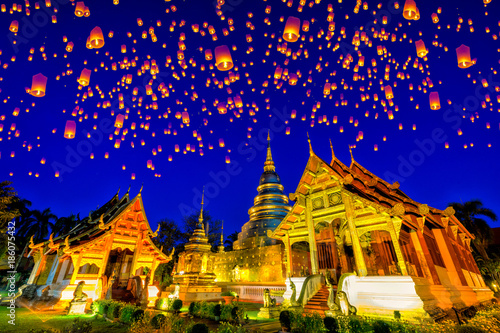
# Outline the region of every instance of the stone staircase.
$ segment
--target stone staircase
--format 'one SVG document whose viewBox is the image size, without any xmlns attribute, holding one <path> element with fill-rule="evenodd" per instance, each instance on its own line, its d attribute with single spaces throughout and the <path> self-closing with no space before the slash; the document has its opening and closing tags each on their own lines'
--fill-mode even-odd
<svg viewBox="0 0 500 333">
<path fill-rule="evenodd" d="M 324 311 L 329 309 L 327 305 L 327 301 L 329 296 L 329 290 L 325 284 L 307 303 L 304 307 L 304 314 L 311 314 L 317 312 L 321 317 L 325 317 Z M 334 286 L 334 290 L 336 291 L 336 286 Z"/>
</svg>

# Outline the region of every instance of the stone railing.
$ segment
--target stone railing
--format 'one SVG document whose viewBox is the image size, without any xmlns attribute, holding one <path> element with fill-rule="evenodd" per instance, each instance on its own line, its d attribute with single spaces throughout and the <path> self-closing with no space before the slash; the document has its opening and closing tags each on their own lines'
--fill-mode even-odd
<svg viewBox="0 0 500 333">
<path fill-rule="evenodd" d="M 283 303 L 283 294 L 286 288 L 283 284 L 283 286 L 269 285 L 271 286 L 261 285 L 258 286 L 254 285 L 228 285 L 226 290 L 236 292 L 238 295 L 240 300 L 244 300 L 256 302 L 263 302 L 264 291 L 266 288 L 270 290 L 272 298 L 276 299 L 276 303 Z M 281 296 L 274 296 L 279 295 Z"/>
<path fill-rule="evenodd" d="M 316 275 L 311 275 L 306 278 L 300 291 L 299 298 L 298 296 L 297 301 L 303 308 L 311 298 L 320 290 L 322 286 L 325 282 L 323 274 L 314 274 Z"/>
</svg>

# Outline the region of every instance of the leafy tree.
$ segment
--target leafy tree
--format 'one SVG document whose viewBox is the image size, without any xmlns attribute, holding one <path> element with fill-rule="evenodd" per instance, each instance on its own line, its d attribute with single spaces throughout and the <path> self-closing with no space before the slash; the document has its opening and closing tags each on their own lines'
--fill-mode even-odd
<svg viewBox="0 0 500 333">
<path fill-rule="evenodd" d="M 20 215 L 19 210 L 15 207 L 15 203 L 20 200 L 19 199 L 13 187 L 9 186 L 13 183 L 8 181 L 4 181 L 0 183 L 0 231 L 3 235 L 6 230 L 8 222 Z"/>
<path fill-rule="evenodd" d="M 32 211 L 32 215 L 33 219 L 30 219 L 29 222 L 20 226 L 18 232 L 20 236 L 26 239 L 30 239 L 33 235 L 34 243 L 38 242 L 48 237 L 49 235 L 49 231 L 54 229 L 54 224 L 57 220 L 57 216 L 51 212 L 50 208 L 46 208 L 44 211 L 34 210 Z"/>
<path fill-rule="evenodd" d="M 468 231 L 474 234 L 475 238 L 473 241 L 473 245 L 476 250 L 486 261 L 489 257 L 486 250 L 488 246 L 488 242 L 491 240 L 492 236 L 491 228 L 484 219 L 485 216 L 493 221 L 497 221 L 497 216 L 491 209 L 483 207 L 483 203 L 478 198 L 464 203 L 458 203 L 454 202 L 450 204 L 455 209 L 455 215 L 461 222 L 465 226 Z"/>
<path fill-rule="evenodd" d="M 163 248 L 163 253 L 169 254 L 172 248 L 175 246 L 176 250 L 174 254 L 174 258 L 169 262 L 165 264 L 160 264 L 156 270 L 153 274 L 157 277 L 154 279 L 160 281 L 160 285 L 162 288 L 171 284 L 172 283 L 172 279 L 171 275 L 175 261 L 178 256 L 179 251 L 178 248 L 179 242 L 183 238 L 183 234 L 174 221 L 169 219 L 163 219 L 158 222 L 159 228 L 158 236 L 152 240 L 158 248 Z"/>
<path fill-rule="evenodd" d="M 225 251 L 232 251 L 234 242 L 237 241 L 238 237 L 238 232 L 236 231 L 227 236 L 225 241 L 224 242 L 225 247 Z"/>
<path fill-rule="evenodd" d="M 208 211 L 203 211 L 203 221 L 205 232 L 208 224 L 208 242 L 212 247 L 212 251 L 216 251 L 217 247 L 220 243 L 220 239 L 222 223 L 222 220 L 217 220 L 212 218 Z M 184 244 L 188 242 L 194 231 L 194 230 L 198 228 L 200 211 L 196 213 L 184 217 L 184 233 L 181 242 Z"/>
<path fill-rule="evenodd" d="M 68 233 L 79 223 L 81 222 L 80 218 L 78 213 L 77 215 L 71 214 L 70 216 L 57 218 L 56 222 L 54 224 L 54 230 L 57 231 L 57 235 L 60 236 L 64 235 Z"/>
</svg>

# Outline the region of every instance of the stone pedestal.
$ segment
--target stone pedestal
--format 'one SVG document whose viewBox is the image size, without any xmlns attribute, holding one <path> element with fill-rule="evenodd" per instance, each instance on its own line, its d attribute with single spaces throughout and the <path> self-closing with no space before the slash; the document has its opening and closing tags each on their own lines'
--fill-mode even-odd
<svg viewBox="0 0 500 333">
<path fill-rule="evenodd" d="M 264 318 L 272 319 L 273 318 L 279 318 L 280 312 L 280 308 L 278 307 L 267 307 L 269 308 L 262 307 L 257 315 L 257 317 Z"/>
<path fill-rule="evenodd" d="M 221 287 L 215 286 L 201 286 L 193 285 L 185 286 L 181 285 L 179 291 L 178 298 L 185 302 L 190 302 L 208 300 L 219 300 L 221 297 Z M 161 297 L 168 297 L 170 293 L 167 291 L 162 293 Z"/>
<path fill-rule="evenodd" d="M 85 314 L 85 312 L 87 301 L 72 301 L 74 302 L 70 302 L 69 306 L 68 315 L 74 315 L 81 314 Z"/>
</svg>

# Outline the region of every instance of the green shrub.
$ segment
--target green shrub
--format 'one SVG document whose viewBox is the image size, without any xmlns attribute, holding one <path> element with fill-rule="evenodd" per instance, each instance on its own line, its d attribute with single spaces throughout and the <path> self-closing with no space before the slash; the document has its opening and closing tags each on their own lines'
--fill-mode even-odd
<svg viewBox="0 0 500 333">
<path fill-rule="evenodd" d="M 362 333 L 364 332 L 362 323 L 361 322 L 357 317 L 350 316 L 349 315 L 348 320 L 349 318 L 348 325 L 350 332 L 355 333 Z"/>
<path fill-rule="evenodd" d="M 134 321 L 132 319 L 133 315 L 137 308 L 136 306 L 129 304 L 127 304 L 123 306 L 120 313 L 120 321 L 126 324 L 130 324 Z"/>
<path fill-rule="evenodd" d="M 132 333 L 149 333 L 153 332 L 156 328 L 154 327 L 152 322 L 154 317 L 152 318 L 150 313 L 146 314 L 141 319 L 137 321 L 132 323 L 129 332 Z"/>
<path fill-rule="evenodd" d="M 91 309 L 94 313 L 98 313 L 102 315 L 106 314 L 108 306 L 114 301 L 111 300 L 94 300 L 91 305 Z"/>
<path fill-rule="evenodd" d="M 339 327 L 337 319 L 333 317 L 325 317 L 323 320 L 324 325 L 328 333 L 336 333 L 339 331 Z M 280 320 L 281 322 L 281 319 Z"/>
<path fill-rule="evenodd" d="M 199 324 L 195 324 L 191 329 L 191 333 L 209 333 L 209 329 L 207 325 L 202 323 L 197 323 Z"/>
<path fill-rule="evenodd" d="M 110 302 L 107 308 L 106 315 L 109 319 L 119 318 L 120 316 L 120 312 L 123 307 L 123 303 L 114 301 Z"/>
<path fill-rule="evenodd" d="M 89 321 L 82 320 L 79 318 L 75 318 L 72 324 L 66 327 L 62 330 L 62 333 L 87 333 L 92 332 L 92 323 Z"/>
<path fill-rule="evenodd" d="M 390 325 L 386 322 L 382 320 L 376 320 L 372 323 L 372 327 L 373 333 L 391 333 Z"/>
<path fill-rule="evenodd" d="M 245 333 L 249 332 L 249 331 L 240 325 L 236 326 L 226 322 L 223 322 L 218 328 L 216 332 L 217 333 Z"/>
<path fill-rule="evenodd" d="M 182 300 L 178 299 L 175 299 L 172 304 L 171 308 L 176 311 L 178 311 L 182 308 L 183 304 Z"/>
<path fill-rule="evenodd" d="M 221 293 L 221 296 L 229 296 L 236 297 L 237 295 L 237 293 L 232 291 L 225 291 Z"/>
<path fill-rule="evenodd" d="M 213 313 L 215 317 L 220 317 L 222 312 L 222 306 L 220 304 L 216 304 L 214 307 Z"/>
<path fill-rule="evenodd" d="M 487 332 L 477 327 L 470 325 L 460 325 L 459 327 L 458 325 L 456 332 L 459 333 L 485 333 Z"/>
<path fill-rule="evenodd" d="M 290 312 L 286 310 L 280 313 L 279 320 L 282 328 L 286 328 L 289 331 L 291 329 Z"/>
<path fill-rule="evenodd" d="M 314 312 L 313 314 L 308 314 L 304 316 L 296 316 L 292 322 L 291 332 L 297 332 L 295 333 L 304 332 L 326 332 L 326 329 L 324 325 L 323 320 L 318 313 Z"/>
<path fill-rule="evenodd" d="M 166 316 L 162 314 L 156 314 L 151 320 L 151 325 L 156 329 L 160 329 L 160 327 L 164 324 L 166 320 Z"/>
<path fill-rule="evenodd" d="M 57 333 L 59 332 L 51 329 L 31 329 L 27 332 L 30 333 Z"/>
<path fill-rule="evenodd" d="M 136 322 L 140 320 L 144 315 L 144 310 L 140 308 L 136 308 L 132 315 L 132 322 Z"/>
<path fill-rule="evenodd" d="M 190 315 L 195 316 L 198 311 L 199 305 L 199 303 L 197 302 L 192 302 L 189 306 L 188 311 Z"/>
<path fill-rule="evenodd" d="M 155 302 L 155 308 L 161 310 L 168 310 L 170 306 L 171 302 L 171 299 L 167 298 L 157 298 Z"/>
</svg>

